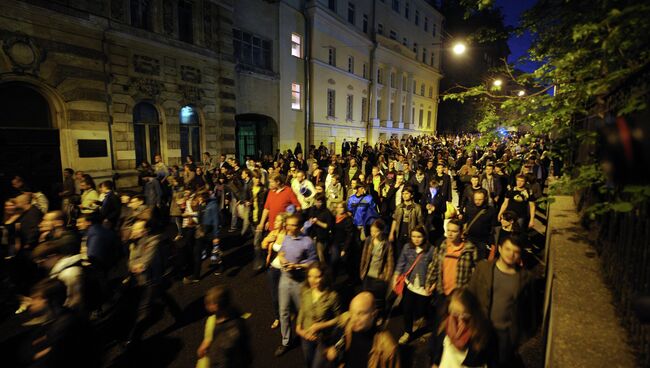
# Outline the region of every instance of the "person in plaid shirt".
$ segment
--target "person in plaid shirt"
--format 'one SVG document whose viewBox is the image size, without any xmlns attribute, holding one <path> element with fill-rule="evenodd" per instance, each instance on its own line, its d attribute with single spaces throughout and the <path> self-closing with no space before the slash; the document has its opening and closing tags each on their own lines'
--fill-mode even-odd
<svg viewBox="0 0 650 368">
<path fill-rule="evenodd" d="M 448 223 L 446 237 L 436 249 L 428 268 L 426 283 L 427 288 L 430 293 L 436 292 L 436 299 L 435 303 L 438 309 L 442 308 L 445 304 L 446 298 L 452 293 L 454 289 L 465 286 L 469 281 L 478 260 L 477 248 L 471 242 L 462 240 L 462 224 L 457 220 L 452 220 Z"/>
</svg>

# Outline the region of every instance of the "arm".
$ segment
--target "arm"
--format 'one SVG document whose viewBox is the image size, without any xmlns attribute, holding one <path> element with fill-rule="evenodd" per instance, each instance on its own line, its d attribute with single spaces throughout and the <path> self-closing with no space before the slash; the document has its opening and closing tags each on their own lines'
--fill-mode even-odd
<svg viewBox="0 0 650 368">
<path fill-rule="evenodd" d="M 264 208 L 264 209 L 261 216 L 260 221 L 258 225 L 256 230 L 258 231 L 262 231 L 264 230 L 264 226 L 268 217 L 269 211 L 268 209 Z"/>
<path fill-rule="evenodd" d="M 529 201 L 530 220 L 529 221 L 528 227 L 530 228 L 534 227 L 535 216 L 536 206 L 535 207 L 535 202 L 531 201 Z"/>
<path fill-rule="evenodd" d="M 500 221 L 504 212 L 505 212 L 508 206 L 509 200 L 510 199 L 506 198 L 503 203 L 499 212 L 498 217 L 497 215 L 497 220 Z"/>
</svg>

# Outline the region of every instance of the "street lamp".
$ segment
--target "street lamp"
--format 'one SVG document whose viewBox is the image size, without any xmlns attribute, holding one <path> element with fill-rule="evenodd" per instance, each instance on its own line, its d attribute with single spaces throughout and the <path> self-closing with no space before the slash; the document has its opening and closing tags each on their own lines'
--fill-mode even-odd
<svg viewBox="0 0 650 368">
<path fill-rule="evenodd" d="M 464 54 L 466 50 L 466 46 L 462 42 L 458 42 L 453 46 L 452 50 L 456 55 L 460 55 Z"/>
<path fill-rule="evenodd" d="M 518 91 L 517 95 L 520 97 L 522 97 L 527 93 L 523 90 L 519 90 L 521 91 Z"/>
<path fill-rule="evenodd" d="M 496 79 L 493 81 L 493 85 L 496 87 L 500 87 L 503 83 L 501 79 Z"/>
</svg>

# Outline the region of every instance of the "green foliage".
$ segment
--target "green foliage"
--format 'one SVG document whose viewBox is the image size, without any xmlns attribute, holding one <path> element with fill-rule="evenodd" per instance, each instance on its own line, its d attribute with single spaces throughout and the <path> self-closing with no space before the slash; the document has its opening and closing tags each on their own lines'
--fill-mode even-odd
<svg viewBox="0 0 650 368">
<path fill-rule="evenodd" d="M 603 201 L 591 209 L 594 214 L 609 210 L 628 212 L 635 206 L 650 199 L 650 187 L 628 187 L 621 191 L 612 188 L 601 168 L 593 159 L 576 163 L 570 159 L 579 146 L 595 146 L 597 136 L 594 131 L 584 130 L 582 120 L 606 109 L 618 115 L 633 113 L 647 108 L 650 83 L 644 76 L 650 65 L 650 4 L 644 1 L 600 0 L 540 0 L 524 16 L 520 27 L 513 32 L 520 33 L 528 29 L 535 37 L 528 54 L 527 60 L 542 62 L 542 66 L 531 73 L 518 72 L 515 65 L 505 65 L 494 73 L 509 80 L 503 85 L 526 89 L 527 95 L 520 97 L 507 89 L 495 90 L 485 85 L 457 88 L 442 98 L 463 101 L 474 99 L 484 104 L 477 122 L 478 131 L 486 134 L 502 126 L 524 129 L 538 135 L 549 136 L 553 142 L 552 155 L 565 159 L 565 176 L 554 185 L 554 192 L 571 193 L 581 189 L 598 187 L 611 201 Z M 464 0 L 463 3 L 471 13 L 492 5 L 492 1 Z M 612 98 L 615 94 L 624 98 Z"/>
</svg>

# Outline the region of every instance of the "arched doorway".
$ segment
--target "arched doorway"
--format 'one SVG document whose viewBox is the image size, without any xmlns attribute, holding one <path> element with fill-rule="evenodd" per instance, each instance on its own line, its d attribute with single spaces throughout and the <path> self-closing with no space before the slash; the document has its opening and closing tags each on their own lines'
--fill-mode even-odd
<svg viewBox="0 0 650 368">
<path fill-rule="evenodd" d="M 57 195 L 62 175 L 60 149 L 59 131 L 54 127 L 52 110 L 46 98 L 32 85 L 19 82 L 7 82 L 0 85 L 0 155 L 2 162 L 0 166 L 0 197 L 5 198 L 12 195 L 11 180 L 16 175 L 23 177 L 31 189 L 42 191 L 50 201 L 50 207 L 56 208 L 58 204 Z"/>
<path fill-rule="evenodd" d="M 268 154 L 273 154 L 277 146 L 278 134 L 277 125 L 273 119 L 265 115 L 253 114 L 242 114 L 236 116 L 236 152 L 239 162 L 243 162 L 244 158 L 247 156 L 258 158 L 263 155 Z"/>
<path fill-rule="evenodd" d="M 160 126 L 161 124 L 157 110 L 151 103 L 145 102 L 140 102 L 134 107 L 133 114 L 134 136 L 136 159 L 136 166 L 139 166 L 144 161 L 152 163 L 156 154 L 161 154 L 160 145 Z"/>
</svg>

